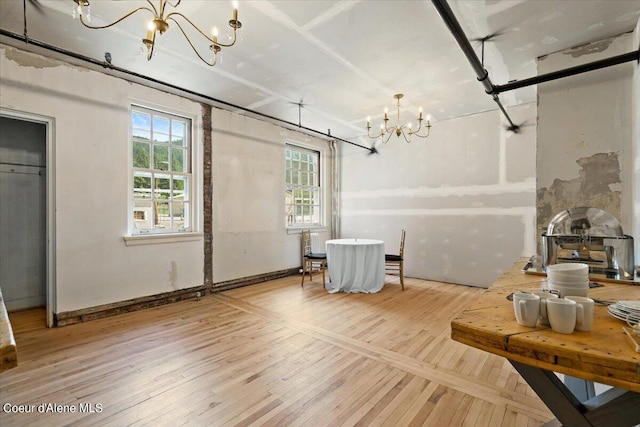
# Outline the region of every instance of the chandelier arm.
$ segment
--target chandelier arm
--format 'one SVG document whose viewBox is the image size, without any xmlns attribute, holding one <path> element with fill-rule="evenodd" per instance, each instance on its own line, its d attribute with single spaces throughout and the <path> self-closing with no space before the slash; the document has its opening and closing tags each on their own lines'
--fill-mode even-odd
<svg viewBox="0 0 640 427">
<path fill-rule="evenodd" d="M 385 132 L 388 133 L 394 133 L 396 132 L 397 126 L 392 126 L 391 128 L 387 127 L 387 123 L 385 120 L 384 126 Z"/>
<path fill-rule="evenodd" d="M 103 29 L 111 27 L 115 25 L 124 20 L 130 16 L 141 10 L 146 10 L 155 15 L 153 11 L 153 10 L 150 9 L 146 7 L 140 7 L 130 12 L 113 22 L 109 24 L 102 26 L 96 26 L 88 25 L 88 24 L 84 22 L 82 13 L 79 17 L 82 24 L 83 25 L 88 28 L 93 29 Z"/>
<path fill-rule="evenodd" d="M 174 15 L 178 16 L 182 18 L 198 32 L 211 43 L 212 43 L 221 47 L 229 47 L 233 46 L 236 42 L 236 30 L 234 29 L 233 33 L 234 37 L 232 42 L 229 44 L 225 44 L 218 41 L 214 41 L 211 37 L 206 34 L 187 17 L 181 13 L 177 12 L 172 12 L 165 17 L 166 21 L 171 20 L 177 24 L 188 39 L 185 32 L 182 28 L 177 20 L 173 17 Z"/>
<path fill-rule="evenodd" d="M 375 139 L 384 135 L 385 134 L 381 131 L 379 134 L 375 135 L 372 135 L 369 129 L 368 133 L 368 137 L 371 137 L 369 138 Z"/>
<path fill-rule="evenodd" d="M 421 135 L 416 132 L 415 132 L 412 134 L 420 138 L 428 138 L 426 137 L 430 136 L 430 127 L 432 126 L 426 126 L 427 130 L 427 133 L 425 135 Z"/>
<path fill-rule="evenodd" d="M 168 4 L 174 8 L 175 8 L 180 4 L 181 0 L 176 0 L 178 1 L 174 4 L 168 0 L 165 0 L 165 3 Z"/>
<path fill-rule="evenodd" d="M 388 133 L 386 138 L 385 140 L 384 135 L 381 136 L 382 142 L 386 144 L 389 140 L 392 134 L 393 133 Z"/>
<path fill-rule="evenodd" d="M 158 12 L 158 11 L 151 1 L 152 0 L 147 0 L 147 3 L 151 6 L 154 17 L 156 17 L 160 15 Z M 160 4 L 162 8 L 162 1 Z M 162 10 L 161 11 L 162 13 Z"/>
<path fill-rule="evenodd" d="M 215 65 L 217 62 L 217 55 L 213 55 L 215 59 L 211 62 L 210 62 L 205 59 L 201 55 L 195 47 L 182 27 L 179 22 L 172 18 L 170 20 L 174 21 L 184 36 L 190 46 L 194 52 L 199 58 L 201 60 L 206 64 L 211 67 Z M 207 39 L 209 38 L 205 36 Z"/>
<path fill-rule="evenodd" d="M 402 131 L 402 135 L 404 139 L 407 143 L 410 143 L 411 141 L 411 136 L 414 134 L 410 133 L 409 135 L 409 138 L 407 138 L 407 136 L 404 131 Z"/>
</svg>

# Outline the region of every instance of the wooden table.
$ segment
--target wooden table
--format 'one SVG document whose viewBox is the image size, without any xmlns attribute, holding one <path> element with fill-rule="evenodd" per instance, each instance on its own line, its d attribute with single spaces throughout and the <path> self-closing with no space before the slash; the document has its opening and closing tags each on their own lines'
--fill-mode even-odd
<svg viewBox="0 0 640 427">
<path fill-rule="evenodd" d="M 527 259 L 521 259 L 451 323 L 452 339 L 488 352 L 506 357 L 545 403 L 563 425 L 576 426 L 614 426 L 635 425 L 640 423 L 640 353 L 635 352 L 622 330 L 625 323 L 610 316 L 606 306 L 596 305 L 594 322 L 591 332 L 577 331 L 570 335 L 559 334 L 542 325 L 531 328 L 518 325 L 515 319 L 512 302 L 505 297 L 512 292 L 539 290 L 546 280 L 545 276 L 525 274 L 522 269 Z M 627 300 L 640 300 L 640 286 L 622 283 L 598 282 L 605 286 L 589 290 L 589 297 L 610 301 Z M 609 385 L 613 388 L 588 400 L 579 399 L 576 392 L 560 381 L 554 372 L 585 380 Z"/>
</svg>

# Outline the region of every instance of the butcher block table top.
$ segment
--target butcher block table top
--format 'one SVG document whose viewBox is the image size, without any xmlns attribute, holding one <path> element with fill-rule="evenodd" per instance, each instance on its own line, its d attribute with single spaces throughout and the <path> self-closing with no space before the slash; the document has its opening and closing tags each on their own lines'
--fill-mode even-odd
<svg viewBox="0 0 640 427">
<path fill-rule="evenodd" d="M 569 335 L 554 332 L 548 327 L 538 325 L 534 328 L 521 326 L 516 322 L 512 302 L 506 298 L 511 292 L 539 290 L 546 282 L 546 276 L 526 275 L 522 270 L 527 260 L 523 258 L 517 262 L 451 323 L 453 340 L 505 357 L 516 362 L 551 371 L 640 393 L 640 354 L 633 349 L 629 340 L 622 331 L 622 327 L 627 325 L 609 314 L 606 306 L 596 304 L 592 330 L 588 332 L 577 331 Z M 629 284 L 598 281 L 605 286 L 590 289 L 588 297 L 615 302 L 621 300 L 640 300 L 640 286 Z"/>
</svg>

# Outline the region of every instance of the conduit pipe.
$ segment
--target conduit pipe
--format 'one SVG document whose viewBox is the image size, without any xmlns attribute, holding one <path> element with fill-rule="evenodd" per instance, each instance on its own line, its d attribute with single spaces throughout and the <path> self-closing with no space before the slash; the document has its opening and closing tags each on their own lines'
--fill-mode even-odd
<svg viewBox="0 0 640 427">
<path fill-rule="evenodd" d="M 528 86 L 582 73 L 620 64 L 626 62 L 640 60 L 640 50 L 627 53 L 593 62 L 572 67 L 562 70 L 552 72 L 530 78 L 512 82 L 506 84 L 494 86 L 494 93 L 500 93 Z"/>
<path fill-rule="evenodd" d="M 482 63 L 476 54 L 453 12 L 445 0 L 431 0 L 445 23 L 454 37 L 476 73 L 479 81 L 483 84 L 486 93 L 492 95 L 493 100 L 495 101 L 509 123 L 509 129 L 517 133 L 518 126 L 514 124 L 501 103 L 487 72 Z"/>
<path fill-rule="evenodd" d="M 503 92 L 562 78 L 619 64 L 630 61 L 640 61 L 640 50 L 597 61 L 590 63 L 581 65 L 501 85 L 493 85 L 483 64 L 478 57 L 448 4 L 445 0 L 432 0 L 432 2 L 456 40 L 478 76 L 478 80 L 484 85 L 486 93 L 491 95 L 510 124 L 508 129 L 517 132 L 519 127 L 513 123 L 499 100 L 498 94 Z"/>
<path fill-rule="evenodd" d="M 285 125 L 290 128 L 295 129 L 300 129 L 310 133 L 322 136 L 330 140 L 343 142 L 367 150 L 372 154 L 377 152 L 374 147 L 368 147 L 331 135 L 330 130 L 326 133 L 281 119 L 273 116 L 256 111 L 237 105 L 188 89 L 125 69 L 114 65 L 105 61 L 101 61 L 73 52 L 27 37 L 25 30 L 25 35 L 20 35 L 0 28 L 0 36 L 4 36 L 16 40 L 50 51 L 88 63 L 109 69 L 128 77 L 127 80 L 138 83 L 140 80 L 149 82 L 177 92 L 183 95 L 189 95 L 189 99 L 195 99 L 197 102 L 203 99 L 210 102 L 230 108 L 235 109 Z M 122 76 L 115 76 L 123 78 Z"/>
</svg>

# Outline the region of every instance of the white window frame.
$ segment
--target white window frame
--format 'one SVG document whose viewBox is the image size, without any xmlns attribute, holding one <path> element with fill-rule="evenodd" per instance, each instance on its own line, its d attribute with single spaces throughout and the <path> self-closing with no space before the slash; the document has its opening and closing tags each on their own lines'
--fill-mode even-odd
<svg viewBox="0 0 640 427">
<path fill-rule="evenodd" d="M 287 141 L 285 145 L 285 149 L 283 153 L 285 181 L 284 182 L 285 198 L 284 202 L 285 226 L 288 230 L 296 230 L 322 228 L 325 226 L 325 210 L 324 165 L 323 163 L 324 153 L 322 149 L 293 141 Z M 302 153 L 315 155 L 317 159 L 317 185 L 311 185 L 293 184 L 287 183 L 287 172 L 288 170 L 286 154 L 287 149 L 293 150 Z M 288 219 L 288 207 L 292 205 L 287 199 L 287 191 L 294 188 L 306 190 L 313 189 L 317 192 L 318 204 L 317 222 L 295 222 L 291 223 Z"/>
<path fill-rule="evenodd" d="M 180 237 L 189 239 L 197 237 L 197 222 L 198 200 L 196 199 L 197 187 L 194 177 L 196 149 L 194 130 L 196 118 L 188 115 L 135 103 L 131 105 L 129 113 L 129 172 L 130 176 L 128 191 L 129 202 L 128 211 L 129 235 L 124 237 L 127 244 L 163 243 Z M 154 116 L 166 119 L 186 122 L 184 148 L 176 147 L 185 151 L 184 160 L 186 171 L 176 171 L 156 169 L 153 164 L 153 147 L 167 147 L 169 163 L 171 158 L 172 146 L 170 139 L 167 144 L 150 142 L 149 168 L 134 167 L 133 151 L 134 143 L 134 136 L 133 115 L 136 111 L 151 115 L 152 124 Z M 168 205 L 169 209 L 173 209 L 176 203 L 186 206 L 184 220 L 187 225 L 183 227 L 163 228 L 157 227 L 147 230 L 136 229 L 134 215 L 136 210 L 135 193 L 135 176 L 141 174 L 149 174 L 152 178 L 152 182 L 156 175 L 170 177 L 170 188 L 164 191 L 169 193 Z M 186 188 L 181 192 L 173 187 L 176 178 L 184 178 Z M 155 191 L 151 190 L 150 206 L 154 206 Z M 176 195 L 184 195 L 182 202 L 176 200 Z M 155 217 L 152 211 L 144 213 L 148 217 Z"/>
</svg>

